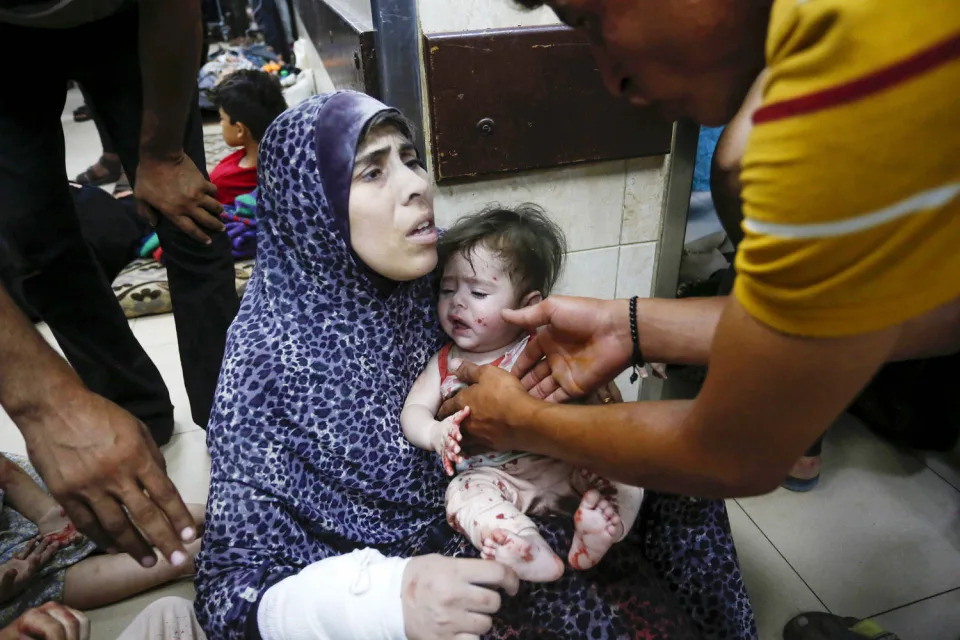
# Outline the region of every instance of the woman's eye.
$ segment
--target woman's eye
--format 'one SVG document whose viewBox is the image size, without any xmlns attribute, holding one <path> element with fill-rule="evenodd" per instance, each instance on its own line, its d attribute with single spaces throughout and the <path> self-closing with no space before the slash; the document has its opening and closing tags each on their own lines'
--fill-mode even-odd
<svg viewBox="0 0 960 640">
<path fill-rule="evenodd" d="M 374 168 L 362 174 L 361 178 L 365 181 L 373 181 L 377 179 L 381 176 L 383 172 L 378 168 Z"/>
<path fill-rule="evenodd" d="M 412 169 L 425 169 L 424 165 L 418 157 L 414 157 L 406 161 L 406 166 Z"/>
<path fill-rule="evenodd" d="M 441 288 L 440 290 L 440 294 L 443 295 L 449 295 L 453 293 L 453 289 L 447 288 Z"/>
</svg>

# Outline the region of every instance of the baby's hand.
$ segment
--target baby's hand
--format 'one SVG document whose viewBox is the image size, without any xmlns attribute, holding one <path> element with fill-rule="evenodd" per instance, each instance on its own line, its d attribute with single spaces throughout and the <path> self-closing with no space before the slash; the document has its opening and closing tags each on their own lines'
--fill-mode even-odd
<svg viewBox="0 0 960 640">
<path fill-rule="evenodd" d="M 450 476 L 454 475 L 454 465 L 462 462 L 460 442 L 462 438 L 460 430 L 460 424 L 469 414 L 469 407 L 464 407 L 463 409 L 451 415 L 442 421 L 437 423 L 434 438 L 434 449 L 441 456 L 445 472 Z"/>
<path fill-rule="evenodd" d="M 10 600 L 25 589 L 44 565 L 49 561 L 60 547 L 60 543 L 43 537 L 39 537 L 32 540 L 21 552 L 16 554 L 8 561 L 0 565 L 0 603 Z"/>
</svg>

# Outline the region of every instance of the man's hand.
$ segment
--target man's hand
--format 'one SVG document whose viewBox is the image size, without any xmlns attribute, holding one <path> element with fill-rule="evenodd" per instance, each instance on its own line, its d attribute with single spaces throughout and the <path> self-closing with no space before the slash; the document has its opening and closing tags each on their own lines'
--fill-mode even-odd
<svg viewBox="0 0 960 640">
<path fill-rule="evenodd" d="M 612 379 L 627 367 L 632 351 L 632 340 L 630 335 L 628 302 L 624 300 L 603 300 L 558 296 L 551 296 L 539 304 L 515 310 L 503 310 L 503 319 L 531 330 L 543 327 L 529 342 L 513 368 L 513 372 L 534 397 L 556 402 L 581 397 Z"/>
<path fill-rule="evenodd" d="M 501 596 L 497 590 L 502 590 L 512 597 L 518 592 L 519 580 L 513 569 L 488 560 L 449 558 L 437 555 L 415 557 L 409 561 L 403 574 L 402 599 L 405 633 L 410 640 L 467 640 L 478 639 L 492 628 L 492 615 L 501 608 Z"/>
<path fill-rule="evenodd" d="M 11 624 L 0 631 L 0 640 L 88 640 L 90 636 L 90 623 L 86 616 L 81 612 L 54 602 L 48 602 L 36 608 L 29 610 Z"/>
<path fill-rule="evenodd" d="M 41 536 L 30 541 L 22 551 L 16 554 L 8 561 L 0 565 L 0 603 L 7 602 L 26 589 L 40 570 L 53 556 L 60 547 L 59 542 Z"/>
<path fill-rule="evenodd" d="M 441 406 L 439 417 L 447 416 L 469 407 L 469 414 L 460 425 L 465 438 L 461 445 L 468 454 L 481 451 L 508 451 L 516 449 L 526 450 L 521 437 L 523 433 L 507 424 L 509 420 L 517 417 L 523 407 L 528 407 L 537 402 L 514 375 L 494 365 L 480 366 L 464 360 L 456 370 L 456 376 L 469 386 L 460 391 Z M 523 423 L 523 419 L 517 419 L 518 425 Z"/>
<path fill-rule="evenodd" d="M 165 474 L 163 458 L 144 425 L 128 412 L 109 401 L 82 388 L 62 392 L 46 412 L 24 420 L 20 426 L 26 441 L 30 459 L 54 496 L 77 527 L 104 549 L 115 549 L 129 553 L 145 567 L 153 566 L 157 561 L 150 545 L 157 547 L 175 565 L 183 564 L 188 558 L 182 543 L 195 540 L 196 526 L 173 484 Z"/>
<path fill-rule="evenodd" d="M 155 210 L 165 216 L 180 229 L 201 243 L 210 244 L 211 240 L 201 227 L 211 231 L 220 232 L 225 228 L 219 217 L 224 208 L 215 198 L 217 191 L 215 186 L 205 178 L 190 158 L 181 151 L 168 159 L 158 159 L 142 153 L 136 176 L 134 195 L 137 199 L 139 212 L 154 224 L 156 223 Z"/>
</svg>

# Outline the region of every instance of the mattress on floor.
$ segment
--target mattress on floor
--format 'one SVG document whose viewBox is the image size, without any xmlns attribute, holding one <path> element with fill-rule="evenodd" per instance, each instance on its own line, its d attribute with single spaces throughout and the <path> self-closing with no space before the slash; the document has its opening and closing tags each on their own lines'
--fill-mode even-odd
<svg viewBox="0 0 960 640">
<path fill-rule="evenodd" d="M 127 318 L 133 318 L 172 312 L 172 308 L 166 268 L 151 258 L 137 259 L 122 270 L 112 284 L 113 290 Z M 236 287 L 239 295 L 243 295 L 254 266 L 254 259 L 236 261 L 235 266 Z"/>
</svg>

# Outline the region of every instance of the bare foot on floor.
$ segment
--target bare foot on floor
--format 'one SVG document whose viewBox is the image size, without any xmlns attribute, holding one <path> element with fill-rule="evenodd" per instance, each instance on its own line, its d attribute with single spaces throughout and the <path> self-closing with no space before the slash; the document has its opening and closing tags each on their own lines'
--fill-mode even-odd
<svg viewBox="0 0 960 640">
<path fill-rule="evenodd" d="M 521 535 L 502 529 L 495 529 L 483 542 L 482 555 L 483 559 L 492 559 L 513 568 L 521 580 L 532 582 L 551 582 L 560 578 L 564 570 L 563 563 L 546 542 L 537 532 Z"/>
<path fill-rule="evenodd" d="M 623 534 L 624 530 L 622 522 L 616 508 L 594 488 L 584 493 L 579 507 L 574 517 L 574 538 L 568 557 L 569 564 L 575 569 L 584 570 L 594 567 L 611 547 Z"/>
</svg>

